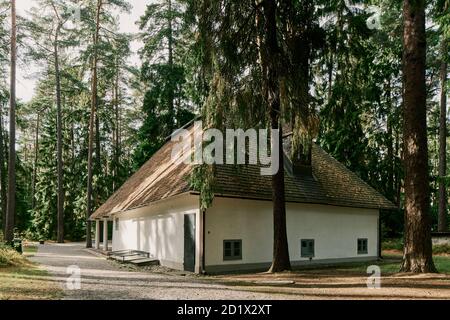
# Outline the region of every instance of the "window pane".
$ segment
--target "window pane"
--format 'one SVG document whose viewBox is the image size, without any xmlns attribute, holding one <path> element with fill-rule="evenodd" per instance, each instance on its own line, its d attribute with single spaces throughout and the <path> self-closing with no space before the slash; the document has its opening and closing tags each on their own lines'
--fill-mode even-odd
<svg viewBox="0 0 450 320">
<path fill-rule="evenodd" d="M 310 258 L 314 257 L 315 253 L 314 252 L 314 240 L 301 240 L 301 256 L 304 258 Z"/>
<path fill-rule="evenodd" d="M 358 250 L 358 254 L 367 254 L 368 252 L 368 239 L 358 239 L 358 244 L 357 248 Z"/>
<path fill-rule="evenodd" d="M 242 240 L 225 240 L 224 243 L 224 260 L 229 260 L 227 261 L 236 260 L 241 260 L 242 258 Z"/>
<path fill-rule="evenodd" d="M 241 242 L 239 241 L 235 241 L 234 244 L 234 257 L 236 258 L 240 258 L 241 254 Z"/>
</svg>

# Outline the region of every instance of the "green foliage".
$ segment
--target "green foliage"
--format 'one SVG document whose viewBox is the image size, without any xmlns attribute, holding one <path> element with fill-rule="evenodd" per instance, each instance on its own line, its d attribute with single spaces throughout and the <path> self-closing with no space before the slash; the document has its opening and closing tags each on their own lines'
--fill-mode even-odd
<svg viewBox="0 0 450 320">
<path fill-rule="evenodd" d="M 404 239 L 399 238 L 396 238 L 392 239 L 387 239 L 383 240 L 382 245 L 382 250 L 392 250 L 403 251 L 403 245 L 404 247 L 403 240 Z"/>
<path fill-rule="evenodd" d="M 68 240 L 81 241 L 85 235 L 86 221 L 87 151 L 89 135 L 88 130 L 90 103 L 91 60 L 94 52 L 93 37 L 97 1 L 82 2 L 81 22 L 67 23 L 66 16 L 68 3 L 56 3 L 56 9 L 64 22 L 63 27 L 60 31 L 58 42 L 55 43 L 55 14 L 51 0 L 41 0 L 41 5 L 32 11 L 31 19 L 25 24 L 24 30 L 32 44 L 26 52 L 29 60 L 42 62 L 41 76 L 34 99 L 26 106 L 27 112 L 19 117 L 23 122 L 20 158 L 24 159 L 24 194 L 19 196 L 29 205 L 23 210 L 29 215 L 28 224 L 19 226 L 21 231 L 27 231 L 27 236 L 37 240 L 54 239 L 56 234 L 57 177 L 56 172 L 56 126 L 55 75 L 53 50 L 55 44 L 59 46 L 62 94 L 63 132 L 63 168 L 64 212 L 65 235 Z M 116 0 L 104 3 L 100 18 L 100 40 L 97 48 L 99 65 L 97 118 L 99 123 L 95 138 L 94 165 L 94 209 L 98 208 L 131 174 L 131 151 L 134 146 L 134 133 L 132 124 L 136 119 L 133 106 L 139 97 L 130 97 L 128 90 L 130 80 L 135 77 L 135 70 L 127 65 L 130 54 L 130 36 L 118 32 L 118 19 L 112 12 L 117 9 L 123 12 L 129 10 L 130 6 L 126 1 Z M 33 195 L 33 182 L 36 190 Z M 34 180 L 34 169 L 37 173 Z M 22 192 L 19 186 L 18 193 Z"/>
<path fill-rule="evenodd" d="M 189 30 L 184 23 L 184 13 L 182 7 L 177 1 L 169 0 L 164 0 L 148 5 L 145 14 L 140 18 L 140 27 L 145 47 L 139 52 L 143 63 L 141 70 L 141 79 L 146 86 L 142 109 L 144 115 L 142 125 L 138 133 L 138 145 L 134 154 L 134 164 L 136 170 L 144 164 L 166 141 L 176 127 L 182 127 L 194 118 L 194 109 L 188 96 L 186 73 L 190 66 L 185 63 L 190 43 L 190 35 Z"/>
<path fill-rule="evenodd" d="M 56 151 L 56 109 L 53 107 L 46 110 L 47 117 L 43 119 L 40 138 L 39 159 L 38 165 L 40 169 L 36 182 L 36 193 L 35 195 L 36 205 L 32 212 L 32 222 L 30 228 L 35 240 L 44 240 L 55 239 L 56 235 L 57 190 Z"/>
<path fill-rule="evenodd" d="M 382 249 L 385 250 L 390 250 L 403 251 L 403 239 L 384 239 L 382 243 Z M 434 245 L 433 248 L 433 254 L 436 255 L 449 255 L 450 253 L 450 245 L 444 244 L 440 245 Z"/>
<path fill-rule="evenodd" d="M 15 250 L 7 246 L 4 246 L 0 245 L 0 268 L 13 267 L 18 267 L 23 266 L 29 264 L 29 263 L 24 256 L 20 254 Z"/>
<path fill-rule="evenodd" d="M 320 144 L 340 161 L 390 199 L 397 202 L 395 191 L 401 178 L 400 153 L 399 142 L 401 129 L 401 78 L 400 74 L 401 64 L 401 25 L 393 18 L 401 14 L 398 5 L 389 4 L 379 1 L 382 12 L 386 12 L 382 19 L 383 30 L 371 31 L 359 21 L 360 16 L 354 16 L 345 5 L 337 8 L 337 23 L 327 28 L 327 53 L 318 63 L 328 64 L 324 77 L 331 77 L 331 82 L 323 87 L 322 96 L 328 96 L 320 112 L 321 124 Z"/>
<path fill-rule="evenodd" d="M 138 133 L 138 139 L 140 142 L 135 151 L 134 158 L 134 164 L 136 170 L 140 168 L 151 156 L 157 152 L 164 142 L 164 139 L 160 135 L 160 129 L 161 123 L 155 109 L 155 105 L 151 102 L 147 101 L 152 98 L 147 97 L 152 94 L 148 92 L 145 97 L 144 100 L 143 110 L 145 114 L 144 121 Z"/>
<path fill-rule="evenodd" d="M 322 78 L 317 84 L 317 97 L 322 103 L 320 110 L 320 132 L 318 142 L 327 151 L 394 203 L 401 206 L 402 196 L 401 191 L 404 173 L 401 159 L 402 149 L 402 77 L 401 73 L 402 59 L 402 24 L 398 18 L 401 14 L 401 1 L 387 1 L 381 0 L 370 2 L 381 9 L 381 30 L 369 30 L 366 25 L 367 15 L 355 15 L 342 1 L 337 1 L 335 6 L 325 7 L 323 14 L 330 10 L 336 22 L 325 26 L 327 41 L 324 53 L 317 58 L 317 69 Z M 389 236 L 398 236 L 403 230 L 403 210 L 382 213 L 383 231 Z"/>
<path fill-rule="evenodd" d="M 450 245 L 445 245 L 445 244 L 443 245 L 437 245 L 433 246 L 433 254 L 450 254 Z"/>
<path fill-rule="evenodd" d="M 214 174 L 214 167 L 206 165 L 201 165 L 194 168 L 193 172 L 190 178 L 190 184 L 193 190 L 197 191 L 201 195 L 200 200 L 200 204 L 201 210 L 206 210 L 211 206 L 214 199 L 214 181 L 215 183 Z"/>
<path fill-rule="evenodd" d="M 382 223 L 382 234 L 383 238 L 390 238 L 402 236 L 404 231 L 404 209 L 399 209 L 397 210 L 383 210 L 380 212 L 380 216 Z"/>
<path fill-rule="evenodd" d="M 66 237 L 72 240 L 83 239 L 86 222 L 87 153 L 92 61 L 94 50 L 98 52 L 98 120 L 94 156 L 94 208 L 98 207 L 162 146 L 175 128 L 183 126 L 200 113 L 206 128 L 267 127 L 266 93 L 262 84 L 265 76 L 261 60 L 265 54 L 260 51 L 262 28 L 258 23 L 262 8 L 253 1 L 157 0 L 148 5 L 138 22 L 143 49 L 139 52 L 142 64 L 139 70 L 128 65 L 132 36 L 120 33 L 116 11 L 130 11 L 128 0 L 105 1 L 100 17 L 100 40 L 95 48 L 93 41 L 97 1 L 82 0 L 81 20 L 77 24 L 65 23 L 55 44 L 55 15 L 50 0 L 40 0 L 29 19 L 20 19 L 20 59 L 40 66 L 40 79 L 33 102 L 18 105 L 17 228 L 36 239 L 51 239 L 55 237 L 56 213 L 56 136 L 54 44 L 60 47 L 63 112 L 64 206 Z M 399 237 L 403 231 L 402 106 L 402 0 L 353 1 L 353 3 L 377 5 L 382 11 L 381 30 L 369 30 L 365 24 L 369 14 L 357 13 L 342 0 L 324 1 L 280 1 L 277 19 L 281 53 L 277 60 L 280 74 L 282 119 L 294 129 L 294 148 L 315 138 L 319 144 L 373 187 L 399 206 L 399 210 L 381 213 L 384 237 Z M 435 98 L 439 93 L 440 43 L 449 38 L 450 17 L 448 0 L 429 1 L 428 54 L 427 68 L 430 169 L 431 211 L 434 224 L 437 214 L 439 107 Z M 8 1 L 0 1 L 0 72 L 0 106 L 4 126 L 8 107 L 7 67 L 9 60 L 9 32 Z M 214 168 L 199 166 L 194 171 L 190 184 L 201 194 L 201 208 L 210 206 L 214 197 Z M 63 21 L 67 19 L 67 6 L 78 1 L 54 1 Z M 400 243 L 392 243 L 391 248 L 399 248 Z M 4 127 L 2 132 L 7 142 L 7 131 Z M 39 140 L 36 146 L 36 130 Z"/>
</svg>

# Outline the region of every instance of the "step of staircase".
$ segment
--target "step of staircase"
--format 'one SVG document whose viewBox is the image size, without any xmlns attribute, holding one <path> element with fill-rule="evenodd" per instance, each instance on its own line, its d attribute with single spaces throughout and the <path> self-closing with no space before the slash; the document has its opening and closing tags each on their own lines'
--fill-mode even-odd
<svg viewBox="0 0 450 320">
<path fill-rule="evenodd" d="M 120 262 L 130 262 L 130 261 L 143 258 L 142 255 L 136 254 L 134 255 L 130 255 L 122 257 L 120 256 L 112 256 L 109 258 L 116 260 Z"/>
<path fill-rule="evenodd" d="M 139 266 L 157 265 L 159 265 L 159 260 L 154 259 L 150 258 L 138 258 L 140 259 L 136 259 L 127 261 L 129 263 Z"/>
</svg>

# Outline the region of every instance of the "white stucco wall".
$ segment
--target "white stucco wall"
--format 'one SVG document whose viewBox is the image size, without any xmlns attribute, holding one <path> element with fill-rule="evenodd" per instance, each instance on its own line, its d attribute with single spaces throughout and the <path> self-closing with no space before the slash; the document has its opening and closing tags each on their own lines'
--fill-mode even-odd
<svg viewBox="0 0 450 320">
<path fill-rule="evenodd" d="M 195 214 L 199 216 L 199 206 L 198 197 L 184 195 L 167 200 L 157 203 L 147 207 L 129 211 L 114 216 L 113 241 L 113 251 L 126 250 L 138 250 L 148 252 L 154 257 L 160 260 L 161 264 L 169 267 L 182 270 L 184 261 L 184 214 Z M 119 227 L 116 231 L 116 221 L 115 217 L 119 219 Z M 196 243 L 198 244 L 200 240 L 197 235 Z M 201 253 L 197 249 L 197 256 Z M 197 258 L 196 264 L 200 263 L 198 258 Z"/>
<path fill-rule="evenodd" d="M 378 253 L 378 222 L 379 214 L 378 210 L 289 203 L 287 207 L 287 226 L 290 257 L 294 265 L 310 259 L 301 258 L 301 250 L 300 245 L 301 239 L 315 239 L 315 255 L 314 260 L 326 260 L 356 258 L 356 259 L 376 257 Z M 206 211 L 206 267 L 210 266 L 266 263 L 272 261 L 273 243 L 273 233 L 272 202 L 235 199 L 216 198 L 211 208 Z M 223 261 L 223 241 L 242 239 L 242 260 L 236 261 Z M 368 238 L 368 255 L 357 255 L 357 238 Z"/>
<path fill-rule="evenodd" d="M 377 256 L 378 244 L 378 210 L 287 203 L 287 224 L 290 255 L 293 264 L 309 263 L 309 259 L 301 257 L 300 239 L 315 239 L 315 255 L 313 262 L 330 262 L 351 259 L 369 259 Z M 220 271 L 220 267 L 240 265 L 251 267 L 272 261 L 273 241 L 273 229 L 272 202 L 222 198 L 216 198 L 211 208 L 206 211 L 205 242 L 205 262 L 207 271 Z M 198 273 L 201 267 L 202 237 L 202 214 L 199 209 L 199 200 L 197 196 L 183 195 L 150 206 L 122 213 L 114 217 L 119 219 L 119 229 L 116 228 L 114 218 L 113 238 L 113 251 L 132 249 L 150 252 L 152 256 L 160 260 L 162 265 L 177 269 L 183 270 L 184 256 L 184 214 L 196 214 L 196 265 L 195 269 Z M 242 260 L 223 261 L 223 240 L 243 240 Z M 368 238 L 368 254 L 357 255 L 357 238 Z"/>
</svg>

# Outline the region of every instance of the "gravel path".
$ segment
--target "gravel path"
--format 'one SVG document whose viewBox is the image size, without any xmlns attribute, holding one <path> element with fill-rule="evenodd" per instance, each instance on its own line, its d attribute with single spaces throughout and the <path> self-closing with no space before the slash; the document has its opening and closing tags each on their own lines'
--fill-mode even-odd
<svg viewBox="0 0 450 320">
<path fill-rule="evenodd" d="M 167 273 L 137 272 L 128 270 L 116 262 L 109 261 L 102 257 L 93 254 L 84 248 L 83 244 L 47 244 L 39 247 L 38 252 L 31 260 L 39 264 L 51 273 L 53 280 L 58 282 L 63 287 L 65 294 L 65 299 L 74 300 L 122 300 L 135 299 L 139 300 L 150 299 L 172 299 L 225 300 L 234 299 L 251 300 L 256 299 L 260 300 L 277 299 L 297 299 L 301 296 L 289 294 L 277 294 L 261 292 L 250 292 L 244 287 L 218 283 L 215 279 Z M 67 271 L 68 266 L 78 266 L 81 271 L 81 290 L 68 290 L 67 285 L 67 280 L 70 275 Z"/>
</svg>

